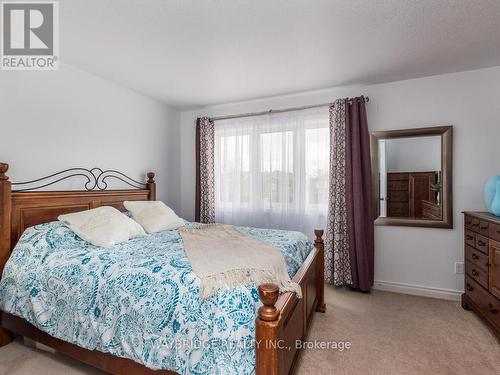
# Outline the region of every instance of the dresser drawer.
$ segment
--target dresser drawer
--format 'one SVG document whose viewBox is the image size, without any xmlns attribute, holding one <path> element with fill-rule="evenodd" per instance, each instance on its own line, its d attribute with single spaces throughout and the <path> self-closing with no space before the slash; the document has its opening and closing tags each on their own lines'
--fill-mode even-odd
<svg viewBox="0 0 500 375">
<path fill-rule="evenodd" d="M 409 173 L 389 173 L 387 176 L 388 181 L 396 181 L 394 180 L 401 181 L 408 181 L 409 179 Z"/>
<path fill-rule="evenodd" d="M 476 234 L 475 243 L 475 248 L 487 254 L 489 253 L 489 239 L 486 237 Z"/>
<path fill-rule="evenodd" d="M 388 184 L 388 190 L 389 190 L 408 191 L 409 189 L 408 181 L 389 181 Z"/>
<path fill-rule="evenodd" d="M 485 236 L 489 236 L 489 223 L 484 221 L 480 221 L 479 232 L 481 235 Z"/>
<path fill-rule="evenodd" d="M 500 328 L 500 300 L 499 300 L 490 294 L 471 278 L 467 274 L 465 277 L 465 292 L 471 299 L 480 309 L 482 314 L 486 316 L 490 322 L 494 324 L 497 328 Z"/>
<path fill-rule="evenodd" d="M 440 212 L 436 212 L 436 210 L 431 210 L 424 208 L 422 210 L 422 218 L 424 219 L 437 220 L 441 220 L 442 218 L 440 214 Z"/>
<path fill-rule="evenodd" d="M 465 230 L 465 243 L 473 247 L 475 246 L 475 241 L 476 237 L 475 233 L 469 230 Z"/>
<path fill-rule="evenodd" d="M 409 199 L 409 192 L 407 191 L 397 191 L 393 190 L 388 192 L 388 198 L 391 204 L 397 202 L 402 202 L 408 205 Z"/>
<path fill-rule="evenodd" d="M 479 233 L 480 229 L 480 220 L 477 218 L 472 218 L 471 230 L 477 233 Z"/>
<path fill-rule="evenodd" d="M 485 288 L 488 289 L 488 283 L 489 279 L 488 272 L 471 262 L 467 261 L 465 263 L 465 271 L 467 275 L 468 275 Z"/>
<path fill-rule="evenodd" d="M 421 200 L 422 206 L 422 217 L 428 219 L 441 220 L 442 218 L 441 210 L 441 206 L 437 205 L 436 203 L 425 200 Z"/>
<path fill-rule="evenodd" d="M 388 208 L 389 215 L 387 216 L 396 217 L 408 217 L 409 215 L 409 206 L 408 202 L 404 203 L 391 201 L 389 204 L 389 210 Z"/>
<path fill-rule="evenodd" d="M 466 229 L 471 229 L 472 225 L 472 218 L 470 216 L 466 215 L 465 214 L 464 221 L 464 225 Z"/>
<path fill-rule="evenodd" d="M 465 250 L 465 259 L 484 270 L 486 272 L 488 272 L 489 262 L 489 256 L 478 250 L 470 246 L 466 245 Z"/>
<path fill-rule="evenodd" d="M 500 225 L 491 223 L 489 225 L 489 237 L 494 240 L 499 241 L 500 241 Z"/>
</svg>

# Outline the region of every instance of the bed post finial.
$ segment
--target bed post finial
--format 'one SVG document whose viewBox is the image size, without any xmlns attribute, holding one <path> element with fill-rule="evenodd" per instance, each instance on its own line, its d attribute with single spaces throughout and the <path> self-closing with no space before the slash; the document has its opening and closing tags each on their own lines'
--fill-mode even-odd
<svg viewBox="0 0 500 375">
<path fill-rule="evenodd" d="M 148 200 L 156 200 L 156 184 L 154 179 L 155 177 L 155 173 L 153 172 L 148 172 L 147 175 L 148 179 L 146 184 L 147 188 L 149 191 L 149 195 Z"/>
<path fill-rule="evenodd" d="M 319 264 L 318 266 L 317 285 L 316 289 L 317 293 L 317 302 L 316 311 L 318 312 L 325 313 L 326 307 L 324 300 L 324 247 L 324 243 L 323 239 L 324 229 L 315 229 L 314 232 L 316 237 L 314 241 L 314 245 L 318 251 L 318 260 Z"/>
<path fill-rule="evenodd" d="M 258 288 L 260 299 L 264 305 L 259 308 L 256 320 L 256 335 L 255 340 L 256 358 L 256 375 L 277 375 L 281 374 L 280 368 L 280 357 L 279 350 L 277 345 L 280 338 L 279 335 L 280 312 L 275 305 L 277 303 L 279 295 L 279 287 L 273 284 L 261 284 Z"/>
<path fill-rule="evenodd" d="M 155 183 L 154 176 L 155 178 L 155 173 L 153 172 L 148 172 L 147 175 L 148 179 L 147 183 Z"/>
<path fill-rule="evenodd" d="M 258 313 L 260 319 L 264 321 L 270 321 L 277 320 L 279 316 L 280 312 L 275 306 L 279 296 L 279 289 L 277 285 L 271 284 L 263 284 L 258 287 L 259 293 L 260 298 L 264 305 L 265 306 L 260 307 Z"/>
<path fill-rule="evenodd" d="M 5 163 L 0 163 L 0 180 L 8 180 L 9 178 L 5 173 L 8 171 L 9 167 L 9 165 Z"/>
<path fill-rule="evenodd" d="M 322 229 L 315 229 L 314 232 L 316 237 L 315 242 L 315 244 L 322 243 L 320 244 L 324 244 L 324 242 L 322 238 L 323 234 L 324 234 L 324 230 Z"/>
</svg>

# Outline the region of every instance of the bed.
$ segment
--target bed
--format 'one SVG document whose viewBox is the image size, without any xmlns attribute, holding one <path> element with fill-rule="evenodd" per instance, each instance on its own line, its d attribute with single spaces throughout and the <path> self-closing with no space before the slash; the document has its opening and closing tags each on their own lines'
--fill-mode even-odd
<svg viewBox="0 0 500 375">
<path fill-rule="evenodd" d="M 267 284 L 258 287 L 244 286 L 226 292 L 202 302 L 197 297 L 197 280 L 191 269 L 177 231 L 167 231 L 128 241 L 113 248 L 113 252 L 92 246 L 75 236 L 68 228 L 54 221 L 59 214 L 108 205 L 124 210 L 123 200 L 154 200 L 156 193 L 154 174 L 149 172 L 147 183 L 135 181 L 116 171 L 73 169 L 49 176 L 56 181 L 77 175 L 86 177 L 85 191 L 50 192 L 44 191 L 24 191 L 25 184 L 14 185 L 14 192 L 6 173 L 9 166 L 0 163 L 0 270 L 6 266 L 0 289 L 1 318 L 0 345 L 8 344 L 14 334 L 27 337 L 110 373 L 159 374 L 207 373 L 214 368 L 223 373 L 292 374 L 299 352 L 295 347 L 295 341 L 305 338 L 314 311 L 324 311 L 323 288 L 323 250 L 322 231 L 318 229 L 314 243 L 299 233 L 250 228 L 238 228 L 248 235 L 270 243 L 282 250 L 291 276 L 301 285 L 303 298 L 299 299 L 292 293 L 279 294 L 276 286 Z M 127 190 L 107 190 L 107 181 L 114 178 L 135 187 Z M 44 178 L 29 183 L 46 186 Z"/>
</svg>

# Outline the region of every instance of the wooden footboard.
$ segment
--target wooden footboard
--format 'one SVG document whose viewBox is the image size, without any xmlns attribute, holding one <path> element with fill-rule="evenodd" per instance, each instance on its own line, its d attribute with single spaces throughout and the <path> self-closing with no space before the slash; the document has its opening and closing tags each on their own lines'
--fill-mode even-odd
<svg viewBox="0 0 500 375">
<path fill-rule="evenodd" d="M 306 337 L 314 311 L 325 312 L 326 307 L 324 301 L 324 244 L 322 238 L 323 230 L 315 230 L 316 239 L 315 246 L 300 269 L 292 280 L 300 284 L 302 291 L 302 299 L 298 298 L 295 293 L 290 292 L 279 295 L 279 288 L 272 284 L 266 284 L 259 286 L 259 294 L 264 305 L 260 308 L 256 322 L 256 375 L 287 375 L 292 373 L 301 350 L 298 344 Z"/>
</svg>

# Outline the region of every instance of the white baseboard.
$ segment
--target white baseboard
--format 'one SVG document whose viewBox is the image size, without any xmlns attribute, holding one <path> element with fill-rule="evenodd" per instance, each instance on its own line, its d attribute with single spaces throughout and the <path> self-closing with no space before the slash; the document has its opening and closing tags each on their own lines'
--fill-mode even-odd
<svg viewBox="0 0 500 375">
<path fill-rule="evenodd" d="M 464 291 L 446 289 L 422 286 L 409 284 L 385 281 L 376 280 L 374 283 L 373 289 L 377 290 L 386 291 L 404 294 L 414 295 L 433 298 L 456 301 L 460 301 L 461 295 Z"/>
</svg>

